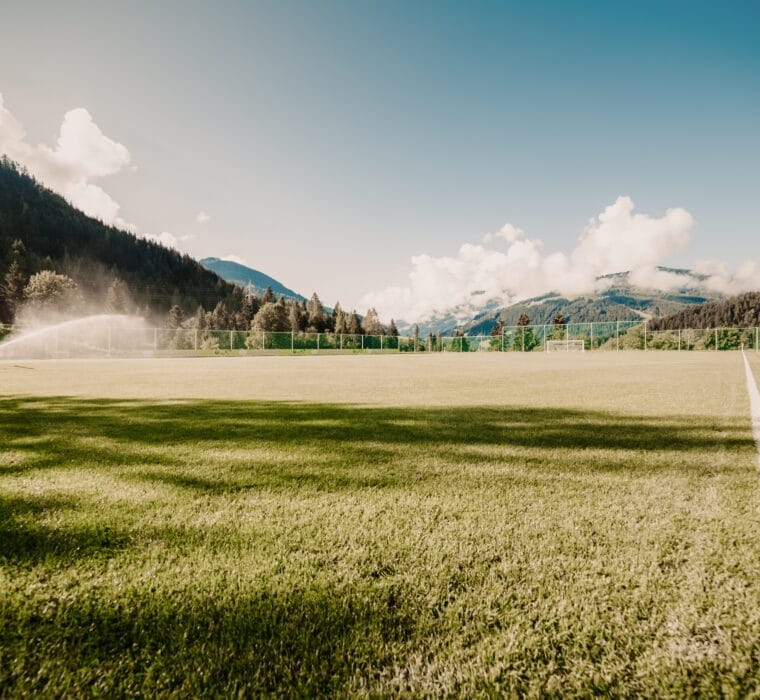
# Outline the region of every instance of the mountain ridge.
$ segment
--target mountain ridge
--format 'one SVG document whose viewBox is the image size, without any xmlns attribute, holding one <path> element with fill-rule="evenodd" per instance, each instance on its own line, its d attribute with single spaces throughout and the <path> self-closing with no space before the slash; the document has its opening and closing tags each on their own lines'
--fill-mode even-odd
<svg viewBox="0 0 760 700">
<path fill-rule="evenodd" d="M 467 314 L 456 309 L 419 325 L 421 334 L 440 333 L 447 336 L 461 331 L 467 335 L 488 335 L 501 318 L 505 326 L 515 326 L 524 313 L 534 325 L 550 324 L 557 313 L 572 322 L 636 321 L 667 316 L 694 305 L 721 299 L 722 295 L 708 289 L 702 284 L 704 277 L 686 269 L 658 267 L 657 271 L 684 275 L 684 285 L 668 291 L 663 291 L 634 285 L 629 281 L 630 271 L 611 273 L 597 278 L 605 287 L 597 292 L 572 297 L 551 292 L 510 304 L 504 304 L 496 300 L 489 302 L 478 311 Z M 406 333 L 414 324 L 399 324 L 399 329 Z"/>
<path fill-rule="evenodd" d="M 251 283 L 257 294 L 263 294 L 267 287 L 270 287 L 276 296 L 283 296 L 301 301 L 307 298 L 289 288 L 274 278 L 260 271 L 238 262 L 214 257 L 207 257 L 198 261 L 201 265 L 210 270 L 229 283 L 237 284 L 244 287 Z"/>
</svg>

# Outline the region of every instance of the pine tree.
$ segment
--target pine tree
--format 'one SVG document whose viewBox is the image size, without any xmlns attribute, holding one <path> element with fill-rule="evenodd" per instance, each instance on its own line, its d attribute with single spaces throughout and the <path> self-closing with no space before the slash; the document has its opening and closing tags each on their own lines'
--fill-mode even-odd
<svg viewBox="0 0 760 700">
<path fill-rule="evenodd" d="M 108 313 L 117 314 L 123 314 L 128 313 L 130 305 L 129 300 L 129 294 L 127 286 L 120 278 L 115 278 L 107 291 L 105 302 L 105 308 Z"/>
<path fill-rule="evenodd" d="M 231 324 L 229 314 L 226 306 L 223 301 L 219 301 L 212 312 L 210 328 L 216 330 L 227 330 L 231 328 Z"/>
<path fill-rule="evenodd" d="M 552 322 L 552 330 L 550 335 L 550 339 L 557 340 L 564 340 L 567 336 L 566 319 L 560 311 L 557 311 L 554 316 Z"/>
<path fill-rule="evenodd" d="M 303 330 L 304 320 L 299 303 L 295 299 L 288 303 L 288 309 L 290 328 L 291 332 L 297 333 Z"/>
<path fill-rule="evenodd" d="M 169 328 L 174 329 L 180 328 L 184 320 L 184 313 L 179 305 L 175 305 L 170 308 L 167 317 L 167 323 Z"/>
<path fill-rule="evenodd" d="M 514 335 L 512 346 L 515 351 L 532 351 L 536 345 L 537 341 L 534 333 L 530 326 L 530 318 L 526 313 L 522 313 L 519 317 L 517 323 L 518 327 Z"/>
<path fill-rule="evenodd" d="M 5 275 L 1 291 L 3 292 L 5 299 L 5 305 L 8 311 L 8 320 L 12 322 L 15 315 L 24 298 L 24 289 L 29 279 L 27 271 L 26 249 L 22 241 L 16 239 L 11 246 L 11 263 Z"/>
<path fill-rule="evenodd" d="M 308 331 L 320 333 L 324 332 L 328 324 L 326 314 L 323 305 L 316 292 L 315 292 L 307 304 L 308 322 Z"/>
<path fill-rule="evenodd" d="M 379 320 L 377 312 L 374 308 L 370 308 L 367 312 L 364 318 L 363 323 L 364 332 L 368 335 L 378 336 L 385 334 L 385 330 Z"/>
<path fill-rule="evenodd" d="M 347 323 L 347 333 L 353 335 L 360 335 L 364 334 L 361 322 L 355 310 L 353 309 L 348 318 Z"/>
<path fill-rule="evenodd" d="M 200 330 L 202 330 L 206 327 L 205 318 L 206 314 L 202 306 L 199 305 L 196 310 L 195 317 L 195 327 Z"/>
<path fill-rule="evenodd" d="M 332 311 L 332 321 L 333 329 L 335 326 L 335 322 L 339 314 L 343 313 L 343 311 L 339 301 L 336 301 Z"/>
<path fill-rule="evenodd" d="M 337 302 L 333 310 L 333 332 L 337 334 L 344 334 L 348 333 L 348 319 L 339 302 Z"/>
<path fill-rule="evenodd" d="M 242 326 L 247 329 L 250 325 L 256 313 L 260 307 L 260 300 L 253 292 L 252 284 L 246 288 L 246 293 L 244 294 L 240 313 L 242 320 Z"/>
<path fill-rule="evenodd" d="M 262 304 L 271 303 L 275 303 L 277 299 L 270 285 L 266 289 L 262 299 Z"/>
<path fill-rule="evenodd" d="M 391 318 L 387 331 L 387 335 L 393 337 L 398 337 L 398 330 L 396 326 L 395 321 Z"/>
<path fill-rule="evenodd" d="M 503 349 L 504 321 L 502 316 L 500 315 L 491 330 L 490 335 L 489 344 L 492 350 L 499 351 Z"/>
</svg>

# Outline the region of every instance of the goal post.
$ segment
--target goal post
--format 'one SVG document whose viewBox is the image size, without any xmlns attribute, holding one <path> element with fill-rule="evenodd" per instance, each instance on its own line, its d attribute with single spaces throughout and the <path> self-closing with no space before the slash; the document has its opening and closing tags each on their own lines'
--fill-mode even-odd
<svg viewBox="0 0 760 700">
<path fill-rule="evenodd" d="M 577 340 L 566 339 L 562 340 L 546 340 L 545 349 L 546 352 L 585 352 L 585 344 L 584 340 Z"/>
</svg>

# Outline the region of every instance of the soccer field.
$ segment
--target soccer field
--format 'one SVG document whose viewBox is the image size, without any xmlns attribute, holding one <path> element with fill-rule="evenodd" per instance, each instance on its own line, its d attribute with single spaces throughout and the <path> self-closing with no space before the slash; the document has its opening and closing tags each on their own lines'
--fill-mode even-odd
<svg viewBox="0 0 760 700">
<path fill-rule="evenodd" d="M 0 695 L 389 694 L 480 694 L 750 695 L 760 693 L 760 495 L 743 360 L 740 353 L 602 353 L 373 355 L 20 362 L 0 362 Z M 760 358 L 749 359 L 760 378 Z"/>
</svg>

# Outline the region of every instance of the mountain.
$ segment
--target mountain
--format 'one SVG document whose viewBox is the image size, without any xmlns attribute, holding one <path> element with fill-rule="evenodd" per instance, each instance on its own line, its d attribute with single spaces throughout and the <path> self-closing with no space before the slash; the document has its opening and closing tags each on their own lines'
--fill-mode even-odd
<svg viewBox="0 0 760 700">
<path fill-rule="evenodd" d="M 24 277 L 45 269 L 68 275 L 76 281 L 85 299 L 94 306 L 102 305 L 109 288 L 116 278 L 125 283 L 132 302 L 142 311 L 162 316 L 173 305 L 178 305 L 186 312 L 194 312 L 199 305 L 211 310 L 221 300 L 234 307 L 240 294 L 235 287 L 187 256 L 156 243 L 107 225 L 86 215 L 69 204 L 65 199 L 44 187 L 11 161 L 4 157 L 0 159 L 0 321 L 11 322 L 11 307 L 4 295 L 3 283 L 14 256 L 14 241 L 21 240 L 24 248 L 22 265 Z"/>
<path fill-rule="evenodd" d="M 212 271 L 228 282 L 237 284 L 244 287 L 250 284 L 258 295 L 262 295 L 269 286 L 277 297 L 283 296 L 298 300 L 305 300 L 303 296 L 288 288 L 278 281 L 259 271 L 236 262 L 212 257 L 200 259 L 200 264 Z"/>
<path fill-rule="evenodd" d="M 661 318 L 654 319 L 649 323 L 651 330 L 670 330 L 688 328 L 702 329 L 709 328 L 744 328 L 760 326 L 760 292 L 749 292 L 744 294 L 718 301 L 706 303 L 683 309 L 674 314 Z"/>
<path fill-rule="evenodd" d="M 703 278 L 687 270 L 658 267 L 658 271 L 684 275 L 686 282 L 683 287 L 666 292 L 638 287 L 629 282 L 629 272 L 615 273 L 598 278 L 600 292 L 572 298 L 550 293 L 505 306 L 495 301 L 489 301 L 475 316 L 463 317 L 462 310 L 454 309 L 449 313 L 420 324 L 420 332 L 424 334 L 440 332 L 444 335 L 452 334 L 457 329 L 468 335 L 488 335 L 501 317 L 507 326 L 516 325 L 521 315 L 526 313 L 532 324 L 550 324 L 558 312 L 570 322 L 634 321 L 667 316 L 696 305 L 720 298 L 719 294 L 709 290 L 701 284 Z M 409 324 L 403 324 L 403 332 L 408 332 Z"/>
</svg>

